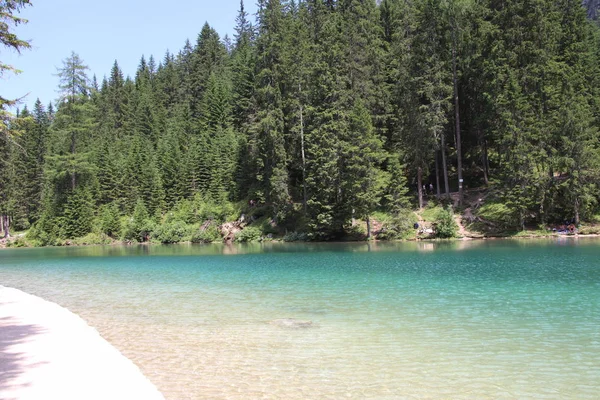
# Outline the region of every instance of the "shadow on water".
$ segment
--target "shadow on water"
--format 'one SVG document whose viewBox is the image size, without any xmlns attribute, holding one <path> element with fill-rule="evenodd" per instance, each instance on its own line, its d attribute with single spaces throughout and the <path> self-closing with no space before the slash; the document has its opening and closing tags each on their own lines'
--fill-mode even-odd
<svg viewBox="0 0 600 400">
<path fill-rule="evenodd" d="M 19 378 L 29 369 L 35 367 L 40 364 L 33 364 L 27 360 L 25 353 L 17 351 L 13 347 L 27 342 L 36 336 L 44 332 L 44 328 L 36 325 L 21 324 L 12 317 L 2 317 L 0 320 L 0 398 L 7 400 L 16 400 L 16 397 L 11 397 L 11 393 L 25 387 L 30 386 L 26 383 L 19 382 Z"/>
</svg>

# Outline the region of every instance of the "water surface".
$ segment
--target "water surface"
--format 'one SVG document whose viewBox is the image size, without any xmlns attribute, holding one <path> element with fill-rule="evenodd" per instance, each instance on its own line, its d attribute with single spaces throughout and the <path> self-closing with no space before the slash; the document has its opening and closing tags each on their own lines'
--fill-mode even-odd
<svg viewBox="0 0 600 400">
<path fill-rule="evenodd" d="M 275 244 L 236 246 L 150 246 L 31 249 L 0 250 L 0 284 L 15 287 L 60 304 L 81 315 L 124 354 L 135 362 L 169 399 L 317 399 L 480 398 L 596 399 L 600 390 L 600 241 L 562 238 L 548 240 L 492 241 L 380 244 Z M 271 322 L 284 317 L 313 322 L 311 327 L 292 329 Z"/>
</svg>

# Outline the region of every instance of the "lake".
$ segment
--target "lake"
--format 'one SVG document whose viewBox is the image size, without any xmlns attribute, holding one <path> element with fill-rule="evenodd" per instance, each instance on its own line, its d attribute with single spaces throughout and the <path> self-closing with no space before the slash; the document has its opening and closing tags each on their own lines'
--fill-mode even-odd
<svg viewBox="0 0 600 400">
<path fill-rule="evenodd" d="M 543 240 L 496 240 L 404 243 L 205 245 L 8 249 L 0 251 L 0 284 L 20 289 L 59 304 L 82 316 L 121 352 L 134 361 L 168 399 L 400 399 L 485 399 L 597 399 L 600 392 L 600 240 L 560 238 Z"/>
</svg>

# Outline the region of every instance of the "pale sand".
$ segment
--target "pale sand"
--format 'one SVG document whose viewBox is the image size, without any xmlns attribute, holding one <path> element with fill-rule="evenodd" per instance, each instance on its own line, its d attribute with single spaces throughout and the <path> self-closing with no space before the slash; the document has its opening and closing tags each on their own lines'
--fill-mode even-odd
<svg viewBox="0 0 600 400">
<path fill-rule="evenodd" d="M 156 388 L 141 372 L 135 364 L 125 357 L 79 317 L 66 309 L 58 305 L 15 289 L 0 286 L 0 399 L 5 400 L 69 400 L 73 399 L 82 400 L 98 399 L 107 400 L 144 400 L 165 399 Z"/>
</svg>

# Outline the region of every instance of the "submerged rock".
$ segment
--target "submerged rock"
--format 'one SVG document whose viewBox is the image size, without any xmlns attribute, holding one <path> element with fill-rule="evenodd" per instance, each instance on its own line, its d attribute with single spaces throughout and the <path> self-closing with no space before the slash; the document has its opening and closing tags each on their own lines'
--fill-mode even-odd
<svg viewBox="0 0 600 400">
<path fill-rule="evenodd" d="M 269 322 L 271 325 L 275 325 L 283 328 L 296 329 L 313 327 L 314 325 L 312 321 L 308 320 L 299 320 L 292 318 L 284 318 L 282 319 L 276 319 Z"/>
</svg>

